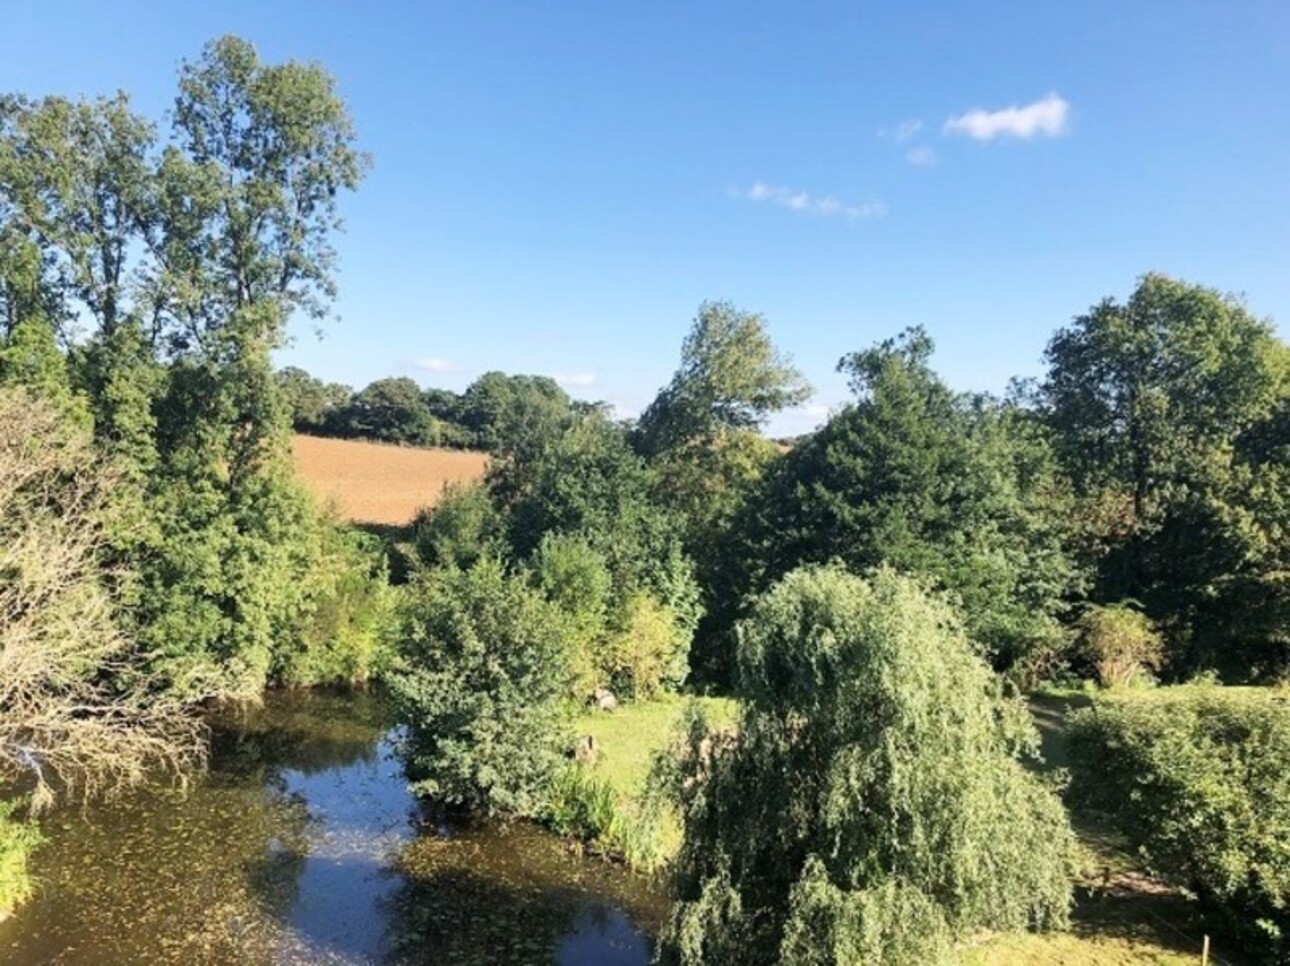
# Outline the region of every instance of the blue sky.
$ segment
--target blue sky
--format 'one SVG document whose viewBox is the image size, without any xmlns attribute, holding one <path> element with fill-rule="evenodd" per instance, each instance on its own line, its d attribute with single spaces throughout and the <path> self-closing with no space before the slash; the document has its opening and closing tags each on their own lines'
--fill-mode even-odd
<svg viewBox="0 0 1290 966">
<path fill-rule="evenodd" d="M 839 356 L 918 323 L 937 339 L 937 367 L 956 388 L 1001 390 L 1011 375 L 1036 375 L 1051 331 L 1106 295 L 1127 296 L 1137 276 L 1154 269 L 1247 296 L 1251 310 L 1290 328 L 1290 2 L 1271 0 L 891 3 L 621 2 L 438 3 L 330 2 L 115 3 L 0 0 L 0 90 L 78 95 L 129 89 L 139 110 L 158 118 L 173 98 L 175 67 L 210 38 L 230 31 L 252 40 L 266 58 L 319 60 L 336 76 L 375 166 L 359 192 L 346 200 L 337 322 L 318 340 L 304 324 L 280 360 L 356 386 L 388 374 L 460 389 L 486 369 L 554 374 L 577 396 L 608 399 L 630 416 L 669 378 L 698 303 L 721 298 L 766 315 L 773 335 L 819 390 L 810 408 L 776 419 L 773 432 L 803 431 L 848 395 L 833 367 Z"/>
</svg>

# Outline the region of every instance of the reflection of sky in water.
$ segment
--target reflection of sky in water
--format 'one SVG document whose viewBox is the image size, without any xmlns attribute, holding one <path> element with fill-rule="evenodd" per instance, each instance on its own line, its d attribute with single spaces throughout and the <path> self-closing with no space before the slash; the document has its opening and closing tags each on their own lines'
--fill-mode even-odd
<svg viewBox="0 0 1290 966">
<path fill-rule="evenodd" d="M 562 966 L 591 966 L 598 963 L 607 966 L 629 966 L 649 962 L 650 948 L 640 933 L 620 910 L 605 906 L 590 905 L 579 913 L 575 920 L 571 934 L 562 941 L 555 953 L 555 961 Z"/>
<path fill-rule="evenodd" d="M 388 741 L 378 745 L 378 754 L 357 762 L 308 774 L 288 769 L 282 775 L 287 793 L 305 802 L 311 818 L 308 834 L 309 852 L 299 873 L 297 898 L 287 914 L 288 925 L 324 948 L 363 961 L 382 957 L 387 926 L 383 909 L 397 888 L 397 876 L 386 869 L 401 845 L 411 837 L 410 816 L 415 806 Z"/>
<path fill-rule="evenodd" d="M 239 964 L 550 963 L 578 966 L 648 963 L 649 942 L 633 921 L 653 927 L 662 913 L 658 888 L 615 868 L 569 857 L 564 843 L 521 823 L 461 830 L 450 838 L 417 836 L 417 807 L 373 712 L 380 707 L 371 697 L 335 698 L 271 695 L 264 711 L 217 742 L 209 776 L 195 780 L 187 794 L 144 792 L 108 806 L 54 815 L 46 824 L 50 840 L 37 856 L 38 896 L 0 928 L 0 963 L 112 964 L 129 963 Z"/>
<path fill-rule="evenodd" d="M 417 810 L 389 741 L 382 740 L 375 755 L 366 755 L 350 763 L 307 772 L 286 769 L 281 775 L 286 794 L 305 805 L 309 813 L 308 852 L 296 877 L 296 899 L 286 914 L 286 925 L 321 957 L 338 962 L 365 962 L 407 957 L 407 947 L 395 953 L 390 946 L 391 915 L 397 915 L 397 898 L 405 878 L 390 868 L 401 848 L 414 838 L 412 819 Z M 581 895 L 571 900 L 572 920 L 563 927 L 568 931 L 551 952 L 553 961 L 564 966 L 632 966 L 649 962 L 650 945 L 620 908 Z M 423 949 L 429 961 L 434 961 L 434 936 L 428 935 Z M 480 915 L 492 915 L 493 909 L 479 909 Z"/>
</svg>

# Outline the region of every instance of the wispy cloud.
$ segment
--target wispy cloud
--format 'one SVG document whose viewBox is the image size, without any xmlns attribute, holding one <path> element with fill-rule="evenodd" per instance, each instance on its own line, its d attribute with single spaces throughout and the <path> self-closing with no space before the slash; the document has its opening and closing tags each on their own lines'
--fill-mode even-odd
<svg viewBox="0 0 1290 966">
<path fill-rule="evenodd" d="M 924 125 L 921 119 L 910 119 L 901 122 L 895 129 L 894 135 L 896 142 L 906 142 L 912 138 L 921 131 Z"/>
<path fill-rule="evenodd" d="M 1001 137 L 1027 139 L 1038 136 L 1054 137 L 1064 134 L 1068 129 L 1069 103 L 1056 93 L 1050 93 L 1046 97 L 1025 106 L 1015 105 L 995 111 L 988 111 L 978 108 L 948 119 L 942 128 L 945 135 L 965 135 L 974 139 L 986 141 Z"/>
<path fill-rule="evenodd" d="M 857 204 L 846 204 L 832 196 L 817 196 L 803 190 L 756 181 L 748 190 L 732 189 L 733 196 L 759 203 L 768 203 L 787 208 L 796 212 L 826 217 L 839 216 L 851 220 L 870 219 L 884 216 L 887 212 L 887 206 L 879 200 Z"/>
<path fill-rule="evenodd" d="M 906 143 L 924 129 L 924 122 L 917 118 L 911 118 L 900 122 L 892 127 L 882 127 L 877 130 L 877 136 L 882 139 L 889 139 L 899 143 Z"/>
<path fill-rule="evenodd" d="M 568 388 L 586 388 L 594 385 L 597 380 L 596 374 L 592 372 L 577 372 L 566 374 L 558 374 L 551 376 L 562 386 Z"/>
<path fill-rule="evenodd" d="M 937 162 L 937 156 L 934 150 L 928 147 L 922 146 L 910 149 L 904 156 L 909 164 L 919 167 L 929 167 L 934 166 Z"/>
<path fill-rule="evenodd" d="M 436 357 L 424 357 L 415 360 L 413 364 L 415 368 L 423 371 L 440 374 L 456 372 L 458 367 L 447 360 Z"/>
</svg>

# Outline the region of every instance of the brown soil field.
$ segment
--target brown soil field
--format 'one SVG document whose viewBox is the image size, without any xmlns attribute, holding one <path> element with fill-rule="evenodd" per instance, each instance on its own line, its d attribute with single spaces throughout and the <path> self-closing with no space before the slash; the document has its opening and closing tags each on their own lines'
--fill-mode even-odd
<svg viewBox="0 0 1290 966">
<path fill-rule="evenodd" d="M 481 480 L 489 458 L 483 453 L 452 450 L 404 447 L 387 444 L 296 435 L 293 442 L 295 464 L 300 477 L 320 501 L 334 501 L 342 518 L 352 522 L 399 526 L 410 523 L 418 508 L 436 503 L 447 483 Z"/>
</svg>

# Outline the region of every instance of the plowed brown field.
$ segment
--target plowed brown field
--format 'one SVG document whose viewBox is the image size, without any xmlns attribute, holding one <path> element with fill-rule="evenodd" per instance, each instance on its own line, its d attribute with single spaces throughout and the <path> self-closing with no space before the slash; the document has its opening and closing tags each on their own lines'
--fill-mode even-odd
<svg viewBox="0 0 1290 966">
<path fill-rule="evenodd" d="M 296 434 L 293 443 L 294 457 L 299 475 L 321 501 L 334 500 L 342 517 L 353 522 L 403 526 L 411 521 L 417 509 L 437 502 L 446 483 L 481 480 L 487 465 L 487 456 L 481 453 L 450 450 L 413 448 L 369 442 L 319 438 Z"/>
</svg>

